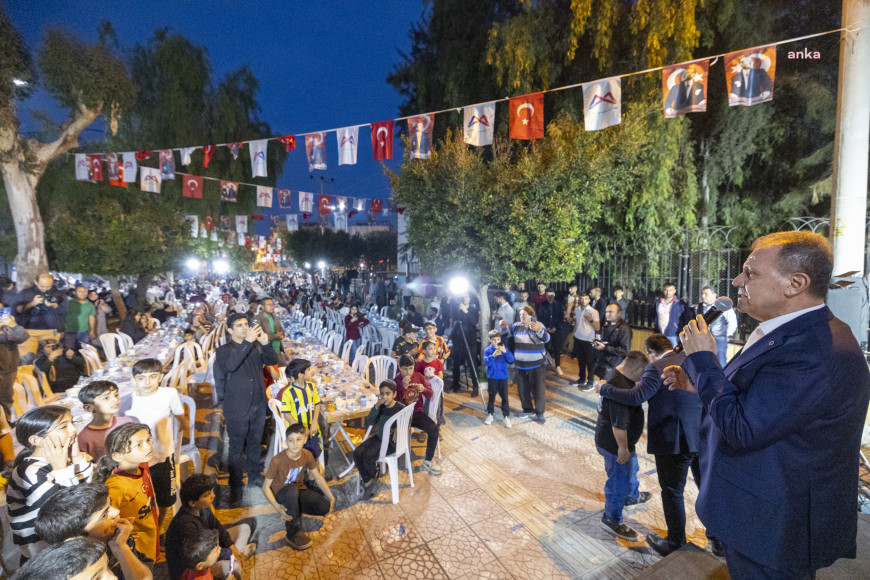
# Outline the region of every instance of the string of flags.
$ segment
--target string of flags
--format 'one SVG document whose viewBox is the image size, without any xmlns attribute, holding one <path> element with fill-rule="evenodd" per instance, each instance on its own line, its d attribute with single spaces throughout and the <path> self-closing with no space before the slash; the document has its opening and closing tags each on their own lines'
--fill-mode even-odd
<svg viewBox="0 0 870 580">
<path fill-rule="evenodd" d="M 496 103 L 507 101 L 509 110 L 509 135 L 511 139 L 534 140 L 544 138 L 544 93 L 582 87 L 584 123 L 586 131 L 601 130 L 621 123 L 622 107 L 622 77 L 661 71 L 663 111 L 666 119 L 706 111 L 709 67 L 722 57 L 726 70 L 726 84 L 729 106 L 752 106 L 773 100 L 777 46 L 846 30 L 841 28 L 728 53 L 621 75 L 463 107 L 464 142 L 477 147 L 491 145 L 493 141 Z M 410 158 L 426 160 L 432 157 L 432 136 L 436 114 L 458 110 L 452 108 L 402 118 L 303 134 L 240 142 L 158 150 L 159 168 L 139 166 L 139 162 L 149 159 L 155 152 L 147 150 L 137 152 L 76 154 L 76 178 L 85 181 L 103 181 L 103 161 L 105 157 L 109 184 L 125 187 L 138 180 L 141 191 L 159 193 L 162 182 L 180 175 L 186 180 L 183 189 L 184 197 L 201 198 L 203 179 L 217 179 L 176 172 L 175 152 L 179 152 L 181 163 L 186 167 L 192 165 L 191 154 L 198 149 L 203 149 L 203 167 L 207 168 L 217 147 L 227 147 L 235 160 L 247 145 L 253 177 L 268 177 L 266 156 L 268 141 L 276 141 L 284 145 L 286 153 L 297 148 L 297 139 L 302 139 L 309 171 L 327 170 L 326 142 L 328 133 L 335 132 L 339 165 L 355 165 L 358 161 L 359 127 L 369 127 L 374 162 L 392 159 L 396 121 L 406 121 L 409 138 Z M 273 194 L 280 209 L 289 209 L 292 197 L 291 190 L 221 180 L 221 201 L 236 202 L 240 184 L 256 188 L 258 207 L 273 207 Z M 314 213 L 314 193 L 298 191 L 299 210 L 305 218 Z M 354 208 L 349 215 L 365 210 L 360 198 L 337 198 L 339 206 Z M 317 214 L 329 215 L 334 207 L 330 196 L 319 195 Z M 372 199 L 370 213 L 382 212 L 381 200 Z"/>
</svg>

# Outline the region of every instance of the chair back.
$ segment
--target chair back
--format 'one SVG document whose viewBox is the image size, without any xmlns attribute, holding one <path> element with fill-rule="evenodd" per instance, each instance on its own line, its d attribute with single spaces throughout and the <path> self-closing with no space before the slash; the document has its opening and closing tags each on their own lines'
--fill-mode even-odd
<svg viewBox="0 0 870 580">
<path fill-rule="evenodd" d="M 274 398 L 269 400 L 268 405 L 274 419 L 275 427 L 272 439 L 266 453 L 265 464 L 268 468 L 269 463 L 273 457 L 286 449 L 286 446 L 284 434 L 285 430 L 284 426 L 285 424 L 284 419 L 281 413 L 281 401 Z"/>
<path fill-rule="evenodd" d="M 150 320 L 150 325 L 152 329 L 160 329 L 162 325 L 160 321 L 158 319 L 152 318 Z"/>
<path fill-rule="evenodd" d="M 386 317 L 387 315 L 388 310 L 389 306 L 385 306 L 380 309 L 380 313 L 379 313 L 381 317 Z"/>
<path fill-rule="evenodd" d="M 134 344 L 132 337 L 122 332 L 118 331 L 117 334 L 119 342 L 119 346 L 120 354 L 126 354 L 129 350 L 133 348 Z"/>
<path fill-rule="evenodd" d="M 339 355 L 341 352 L 342 340 L 342 336 L 336 332 L 332 332 L 329 336 L 327 346 L 334 354 Z"/>
<path fill-rule="evenodd" d="M 368 382 L 368 365 L 369 359 L 366 355 L 362 354 L 358 354 L 354 360 L 352 364 L 352 370 L 358 373 L 362 377 L 364 381 Z"/>
<path fill-rule="evenodd" d="M 13 405 L 12 409 L 16 416 L 9 419 L 17 421 L 24 414 L 35 406 L 30 396 L 24 386 L 18 382 L 13 383 Z"/>
<path fill-rule="evenodd" d="M 444 383 L 442 379 L 438 377 L 433 377 L 427 380 L 432 391 L 432 397 L 425 402 L 424 407 L 424 411 L 428 414 L 429 418 L 437 423 L 438 410 L 443 394 Z"/>
<path fill-rule="evenodd" d="M 170 387 L 185 393 L 187 392 L 187 384 L 188 378 L 194 374 L 195 368 L 189 359 L 184 359 L 168 373 L 162 378 L 160 387 Z"/>
<path fill-rule="evenodd" d="M 396 432 L 395 447 L 394 456 L 399 457 L 404 453 L 408 452 L 409 448 L 410 432 L 410 424 L 415 405 L 409 405 L 397 413 L 386 422 L 381 437 L 382 441 L 378 461 L 384 460 L 387 456 L 388 448 L 392 433 L 392 428 L 395 424 Z"/>
<path fill-rule="evenodd" d="M 181 403 L 182 407 L 187 407 L 186 416 L 188 427 L 188 445 L 196 443 L 195 434 L 195 430 L 196 412 L 197 408 L 195 400 L 191 397 L 186 395 L 179 395 L 179 399 Z M 182 426 L 179 420 L 173 416 L 173 419 L 176 423 L 176 427 L 173 432 L 174 436 L 174 446 L 176 457 L 180 457 L 184 443 L 184 437 L 181 428 Z"/>
<path fill-rule="evenodd" d="M 368 364 L 373 367 L 374 375 L 374 379 L 371 383 L 377 386 L 384 380 L 391 379 L 396 375 L 397 365 L 395 359 L 389 356 L 381 355 L 370 357 Z"/>
<path fill-rule="evenodd" d="M 205 370 L 207 363 L 207 357 L 204 350 L 199 343 L 194 342 L 190 344 L 182 344 L 183 348 L 187 351 L 186 355 L 192 362 L 197 371 Z"/>
<path fill-rule="evenodd" d="M 111 360 L 117 357 L 117 351 L 116 344 L 120 342 L 118 335 L 114 333 L 105 333 L 98 336 L 107 359 L 107 360 Z"/>
<path fill-rule="evenodd" d="M 341 350 L 341 357 L 343 361 L 347 364 L 351 363 L 350 358 L 351 352 L 353 345 L 353 340 L 347 340 L 344 346 Z"/>
</svg>

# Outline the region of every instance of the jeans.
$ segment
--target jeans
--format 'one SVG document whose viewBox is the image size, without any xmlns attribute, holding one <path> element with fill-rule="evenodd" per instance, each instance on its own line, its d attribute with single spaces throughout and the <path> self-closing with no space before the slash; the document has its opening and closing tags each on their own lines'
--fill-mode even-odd
<svg viewBox="0 0 870 580">
<path fill-rule="evenodd" d="M 539 416 L 544 415 L 546 399 L 544 380 L 544 367 L 540 366 L 533 369 L 517 369 L 517 383 L 518 391 L 524 413 L 534 413 Z"/>
<path fill-rule="evenodd" d="M 319 458 L 322 452 L 319 435 L 310 435 L 307 440 L 303 447 L 311 452 L 315 459 Z"/>
<path fill-rule="evenodd" d="M 473 355 L 464 349 L 464 344 L 460 347 L 456 347 L 451 356 L 453 364 L 452 369 L 452 389 L 457 392 L 460 388 L 461 367 L 465 365 L 468 373 L 471 378 L 474 392 L 479 389 L 479 384 L 475 368 L 471 368 L 474 364 L 473 359 Z"/>
<path fill-rule="evenodd" d="M 260 462 L 262 454 L 261 440 L 266 418 L 266 412 L 265 405 L 260 405 L 250 411 L 248 415 L 238 418 L 225 418 L 226 428 L 229 440 L 228 464 L 229 470 L 229 483 L 231 490 L 240 490 L 247 463 L 247 473 L 250 479 L 260 475 Z M 245 449 L 247 449 L 247 456 L 245 457 Z"/>
<path fill-rule="evenodd" d="M 66 349 L 72 349 L 78 351 L 80 350 L 81 344 L 90 344 L 90 335 L 88 330 L 83 332 L 73 333 L 69 332 L 65 333 L 63 342 Z"/>
<path fill-rule="evenodd" d="M 380 449 L 382 440 L 379 436 L 372 436 L 364 441 L 353 450 L 353 459 L 360 475 L 361 480 L 364 484 L 378 475 L 377 459 L 379 458 Z"/>
<path fill-rule="evenodd" d="M 356 352 L 362 341 L 361 337 L 358 339 L 353 339 L 352 342 L 351 350 L 349 354 L 349 363 L 353 363 L 353 361 L 356 355 Z"/>
<path fill-rule="evenodd" d="M 639 466 L 636 453 L 631 453 L 631 460 L 623 464 L 618 464 L 616 455 L 596 445 L 598 452 L 604 457 L 605 467 L 608 478 L 604 488 L 605 500 L 604 516 L 611 522 L 622 523 L 622 512 L 627 499 L 637 499 L 639 495 L 639 485 L 637 477 Z"/>
<path fill-rule="evenodd" d="M 488 379 L 488 391 L 487 414 L 492 415 L 494 410 L 496 394 L 500 397 L 501 403 L 501 408 L 504 418 L 508 417 L 510 413 L 508 395 L 508 379 Z"/>
<path fill-rule="evenodd" d="M 277 502 L 286 508 L 287 514 L 293 517 L 292 521 L 284 522 L 288 539 L 301 530 L 301 514 L 324 516 L 330 512 L 330 501 L 317 490 L 305 488 L 300 490 L 295 484 L 287 484 L 274 494 Z"/>
<path fill-rule="evenodd" d="M 723 542 L 724 553 L 729 574 L 733 580 L 815 580 L 816 572 L 812 570 L 797 572 L 797 571 L 774 569 L 758 563 L 739 552 L 735 551 Z"/>
<path fill-rule="evenodd" d="M 685 529 L 686 518 L 684 500 L 684 490 L 689 469 L 692 469 L 696 484 L 700 485 L 700 476 L 697 466 L 697 453 L 685 452 L 678 454 L 655 454 L 655 459 L 658 479 L 661 489 L 661 495 L 664 514 L 668 531 L 667 538 L 672 545 L 678 546 L 686 542 Z"/>
<path fill-rule="evenodd" d="M 427 442 L 425 456 L 425 460 L 432 461 L 439 440 L 440 432 L 440 427 L 431 419 L 425 414 L 421 412 L 416 412 L 412 414 L 410 425 L 425 432 L 427 436 Z"/>
<path fill-rule="evenodd" d="M 717 357 L 719 361 L 721 367 L 724 368 L 727 363 L 727 353 L 728 341 L 727 337 L 715 337 L 717 349 Z"/>
<path fill-rule="evenodd" d="M 591 382 L 594 380 L 594 367 L 595 361 L 594 350 L 590 341 L 580 340 L 575 337 L 573 351 L 574 356 L 578 359 L 578 383 Z"/>
</svg>

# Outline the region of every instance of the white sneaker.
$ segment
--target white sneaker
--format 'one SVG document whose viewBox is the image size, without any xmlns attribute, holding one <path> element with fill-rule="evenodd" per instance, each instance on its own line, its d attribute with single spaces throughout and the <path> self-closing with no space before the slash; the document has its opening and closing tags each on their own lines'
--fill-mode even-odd
<svg viewBox="0 0 870 580">
<path fill-rule="evenodd" d="M 488 414 L 484 422 L 485 425 L 491 425 L 493 422 L 494 418 L 492 414 Z"/>
<path fill-rule="evenodd" d="M 555 370 L 557 375 L 561 377 L 564 374 L 560 366 L 557 366 Z"/>
<path fill-rule="evenodd" d="M 503 423 L 504 427 L 507 428 L 511 428 L 511 423 L 509 418 L 507 417 L 505 417 Z"/>
</svg>

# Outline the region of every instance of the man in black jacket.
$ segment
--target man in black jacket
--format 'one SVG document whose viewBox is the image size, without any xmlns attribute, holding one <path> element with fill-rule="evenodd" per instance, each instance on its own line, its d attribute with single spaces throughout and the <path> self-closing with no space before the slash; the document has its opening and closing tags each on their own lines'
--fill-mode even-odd
<svg viewBox="0 0 870 580">
<path fill-rule="evenodd" d="M 260 474 L 261 442 L 267 410 L 263 367 L 278 364 L 277 352 L 268 345 L 268 337 L 258 324 L 250 327 L 244 314 L 234 313 L 227 318 L 227 326 L 231 339 L 216 351 L 214 367 L 215 386 L 219 401 L 223 402 L 223 412 L 229 440 L 229 451 L 228 456 L 231 502 L 236 504 L 242 500 L 242 480 L 245 473 L 245 459 L 242 454 L 247 446 L 247 472 L 249 485 L 261 485 L 263 480 Z"/>
<path fill-rule="evenodd" d="M 548 289 L 546 293 L 546 301 L 537 306 L 537 315 L 538 321 L 542 323 L 551 337 L 556 335 L 561 326 L 562 318 L 562 308 L 560 303 L 555 300 L 555 291 Z M 561 344 L 556 340 L 550 340 L 547 345 L 547 348 L 553 358 L 553 362 L 556 372 L 559 376 L 563 375 L 560 364 L 561 360 Z"/>
<path fill-rule="evenodd" d="M 617 304 L 610 304 L 605 309 L 605 322 L 601 334 L 601 340 L 594 341 L 592 346 L 595 351 L 596 361 L 594 374 L 603 379 L 611 369 L 615 368 L 625 357 L 631 348 L 632 334 L 631 328 L 622 318 L 622 307 Z"/>
<path fill-rule="evenodd" d="M 458 297 L 457 304 L 452 312 L 453 326 L 450 336 L 453 346 L 451 359 L 453 363 L 452 372 L 452 391 L 457 393 L 461 391 L 460 377 L 462 365 L 466 366 L 467 372 L 471 375 L 472 385 L 471 397 L 476 398 L 479 394 L 479 383 L 475 368 L 470 368 L 476 365 L 475 355 L 477 324 L 479 317 L 479 311 L 472 303 L 468 294 Z"/>
<path fill-rule="evenodd" d="M 700 443 L 699 431 L 702 411 L 702 405 L 697 395 L 677 390 L 670 391 L 661 377 L 664 367 L 682 364 L 685 354 L 674 352 L 668 338 L 661 334 L 654 334 L 646 339 L 645 345 L 650 361 L 640 381 L 631 389 L 619 389 L 606 384 L 597 389 L 602 396 L 626 405 L 639 405 L 648 400 L 648 453 L 654 455 L 658 479 L 660 484 L 662 503 L 668 534 L 663 538 L 653 533 L 647 535 L 648 544 L 664 557 L 686 543 L 685 528 L 686 517 L 683 494 L 689 469 L 692 469 L 696 484 L 700 485 L 699 465 L 697 459 Z"/>
</svg>

